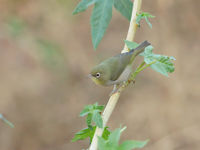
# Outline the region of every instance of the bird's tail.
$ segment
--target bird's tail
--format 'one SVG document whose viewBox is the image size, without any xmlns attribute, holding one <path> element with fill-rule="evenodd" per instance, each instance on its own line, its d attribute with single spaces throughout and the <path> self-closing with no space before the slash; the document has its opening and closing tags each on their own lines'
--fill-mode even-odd
<svg viewBox="0 0 200 150">
<path fill-rule="evenodd" d="M 142 42 L 139 46 L 135 48 L 130 50 L 129 53 L 133 53 L 133 56 L 137 56 L 139 54 L 144 51 L 144 50 L 147 46 L 152 45 L 147 41 L 143 41 L 145 42 Z"/>
</svg>

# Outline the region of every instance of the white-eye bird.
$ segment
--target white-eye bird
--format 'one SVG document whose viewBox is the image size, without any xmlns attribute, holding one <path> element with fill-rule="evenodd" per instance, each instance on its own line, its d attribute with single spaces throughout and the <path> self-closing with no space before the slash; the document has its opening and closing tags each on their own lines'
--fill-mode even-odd
<svg viewBox="0 0 200 150">
<path fill-rule="evenodd" d="M 132 49 L 128 52 L 122 53 L 115 56 L 109 58 L 103 61 L 99 64 L 97 65 L 93 68 L 92 69 L 89 75 L 89 76 L 96 84 L 105 86 L 116 85 L 128 80 L 132 71 L 132 63 L 134 58 L 140 53 L 148 46 L 150 45 L 150 43 L 146 41 L 144 41 L 137 47 L 133 49 Z"/>
</svg>

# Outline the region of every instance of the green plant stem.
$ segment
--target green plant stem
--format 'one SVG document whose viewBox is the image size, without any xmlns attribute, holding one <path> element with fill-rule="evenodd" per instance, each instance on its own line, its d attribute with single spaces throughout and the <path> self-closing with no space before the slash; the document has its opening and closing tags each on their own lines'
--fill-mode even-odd
<svg viewBox="0 0 200 150">
<path fill-rule="evenodd" d="M 130 79 L 132 79 L 133 78 L 133 81 L 138 73 L 139 73 L 144 70 L 146 68 L 157 62 L 156 61 L 151 62 L 150 64 L 147 64 L 145 65 L 145 62 L 142 62 L 141 65 L 136 69 L 136 71 L 132 74 Z M 145 66 L 144 66 L 145 65 Z"/>
<path fill-rule="evenodd" d="M 102 136 L 103 131 L 116 105 L 120 96 L 120 94 L 123 89 L 122 86 L 120 89 L 122 89 L 121 92 L 119 89 L 116 93 L 112 94 L 108 101 L 108 102 L 102 115 L 103 123 L 103 128 L 96 128 L 94 136 L 91 144 L 89 150 L 97 150 L 98 144 L 98 136 Z M 131 41 L 133 41 L 135 36 L 136 30 L 138 25 L 136 23 L 137 13 L 139 13 L 142 2 L 142 0 L 134 0 L 133 8 L 132 13 L 131 19 L 130 23 L 126 40 Z M 123 53 L 128 51 L 128 48 L 125 43 L 124 49 L 120 52 Z"/>
</svg>

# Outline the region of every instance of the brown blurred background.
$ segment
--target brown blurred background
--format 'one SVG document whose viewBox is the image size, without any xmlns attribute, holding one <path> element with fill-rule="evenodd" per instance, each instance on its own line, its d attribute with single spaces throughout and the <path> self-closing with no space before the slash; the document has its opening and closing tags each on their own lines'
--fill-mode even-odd
<svg viewBox="0 0 200 150">
<path fill-rule="evenodd" d="M 88 140 L 71 143 L 70 141 L 75 133 L 86 126 L 84 119 L 79 117 L 79 113 L 85 105 L 97 102 L 100 104 L 106 104 L 111 88 L 103 88 L 95 85 L 86 77 L 92 67 L 101 60 L 120 52 L 123 47 L 129 24 L 127 20 L 114 10 L 113 17 L 106 34 L 96 51 L 94 51 L 91 43 L 90 22 L 90 15 L 92 8 L 79 15 L 72 16 L 72 12 L 79 0 L 0 0 L 0 113 L 2 113 L 11 121 L 16 125 L 13 129 L 0 121 L 0 150 L 78 150 L 88 147 Z M 148 39 L 155 48 L 155 53 L 165 54 L 176 58 L 175 64 L 176 68 L 175 72 L 167 78 L 148 68 L 138 76 L 135 87 L 130 86 L 123 93 L 109 122 L 110 129 L 112 130 L 122 125 L 128 126 L 122 136 L 122 140 L 129 139 L 141 140 L 150 139 L 150 141 L 144 150 L 200 150 L 200 83 L 200 62 L 199 58 L 200 52 L 200 0 L 143 0 L 142 10 L 151 13 L 157 17 L 150 20 L 154 26 L 151 30 L 143 20 L 141 28 L 138 29 L 135 40 L 138 42 Z"/>
</svg>

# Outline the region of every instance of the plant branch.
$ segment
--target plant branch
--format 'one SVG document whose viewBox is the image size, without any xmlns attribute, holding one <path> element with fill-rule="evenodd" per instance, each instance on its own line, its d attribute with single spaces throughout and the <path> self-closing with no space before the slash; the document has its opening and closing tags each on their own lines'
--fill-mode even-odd
<svg viewBox="0 0 200 150">
<path fill-rule="evenodd" d="M 122 92 L 125 87 L 122 86 L 117 92 L 111 95 L 108 102 L 102 115 L 103 123 L 103 128 L 99 128 L 97 127 L 91 144 L 89 150 L 97 150 L 98 144 L 98 137 L 102 135 L 104 128 L 106 125 L 113 111 L 120 96 L 121 90 Z M 136 30 L 138 25 L 136 23 L 137 13 L 139 13 L 142 1 L 143 0 L 134 0 L 133 8 L 132 12 L 132 16 L 131 19 L 127 36 L 126 40 L 130 41 L 134 41 L 133 40 L 135 36 Z M 125 45 L 123 50 L 120 52 L 123 53 L 128 51 L 128 47 Z"/>
</svg>

